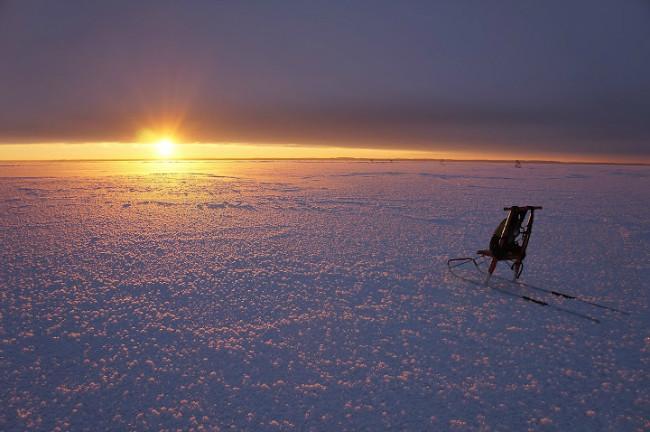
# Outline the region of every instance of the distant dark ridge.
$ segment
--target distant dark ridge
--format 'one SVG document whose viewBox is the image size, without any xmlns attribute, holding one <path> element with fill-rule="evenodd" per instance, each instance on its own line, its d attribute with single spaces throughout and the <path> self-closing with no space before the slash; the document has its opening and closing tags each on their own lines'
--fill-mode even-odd
<svg viewBox="0 0 650 432">
<path fill-rule="evenodd" d="M 331 158 L 198 158 L 179 158 L 166 160 L 154 158 L 130 159 L 69 159 L 15 160 L 0 160 L 0 163 L 7 162 L 158 162 L 165 161 L 169 162 L 208 161 L 319 161 L 342 162 L 346 161 L 359 162 L 438 162 L 461 163 L 469 162 L 478 163 L 506 163 L 511 164 L 515 163 L 516 159 L 456 159 L 434 158 L 365 158 L 343 157 L 333 157 Z M 523 164 L 552 164 L 575 165 L 609 165 L 632 166 L 650 166 L 650 163 L 642 162 L 570 161 L 540 160 L 528 160 L 518 159 Z"/>
</svg>

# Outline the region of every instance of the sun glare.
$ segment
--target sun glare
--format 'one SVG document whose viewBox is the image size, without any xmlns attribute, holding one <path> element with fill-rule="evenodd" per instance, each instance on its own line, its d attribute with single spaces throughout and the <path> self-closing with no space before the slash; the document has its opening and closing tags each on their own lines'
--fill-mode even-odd
<svg viewBox="0 0 650 432">
<path fill-rule="evenodd" d="M 156 144 L 156 149 L 159 156 L 163 158 L 168 158 L 172 156 L 174 151 L 174 144 L 172 140 L 168 138 L 164 138 L 159 140 Z"/>
</svg>

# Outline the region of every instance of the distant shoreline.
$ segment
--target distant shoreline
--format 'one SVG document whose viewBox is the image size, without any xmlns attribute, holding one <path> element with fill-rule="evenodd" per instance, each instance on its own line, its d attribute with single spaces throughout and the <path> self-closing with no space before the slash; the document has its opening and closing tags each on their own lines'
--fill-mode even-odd
<svg viewBox="0 0 650 432">
<path fill-rule="evenodd" d="M 221 161 L 248 161 L 252 162 L 257 161 L 301 161 L 324 162 L 389 162 L 438 162 L 461 163 L 497 163 L 501 164 L 505 163 L 512 164 L 518 160 L 512 159 L 456 159 L 434 158 L 364 158 L 342 157 L 334 157 L 332 158 L 202 158 L 198 159 L 194 158 L 179 158 L 166 160 L 153 158 L 131 159 L 63 159 L 19 160 L 0 160 L 0 164 L 9 162 L 14 163 L 38 163 L 47 162 L 54 163 L 77 162 L 198 162 Z M 617 162 L 573 161 L 535 160 L 527 160 L 519 159 L 520 164 L 548 164 L 571 165 L 605 165 L 628 166 L 650 166 L 650 163 L 640 162 Z"/>
</svg>

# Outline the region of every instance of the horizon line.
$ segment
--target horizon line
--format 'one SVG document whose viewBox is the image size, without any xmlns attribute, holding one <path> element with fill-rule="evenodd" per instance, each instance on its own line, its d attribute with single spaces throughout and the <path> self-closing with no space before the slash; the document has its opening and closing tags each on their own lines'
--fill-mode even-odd
<svg viewBox="0 0 650 432">
<path fill-rule="evenodd" d="M 517 162 L 531 164 L 602 165 L 639 166 L 650 166 L 650 162 L 626 162 L 604 161 L 569 161 L 534 159 L 480 159 L 472 158 L 468 159 L 452 158 L 378 158 L 356 157 L 283 157 L 269 158 L 261 157 L 257 158 L 233 157 L 228 158 L 173 158 L 169 159 L 153 158 L 103 158 L 81 159 L 12 159 L 0 160 L 0 164 L 7 162 L 30 162 L 34 163 L 41 162 L 150 162 L 163 162 L 218 161 L 346 161 L 369 162 L 452 162 L 505 163 L 515 163 Z"/>
</svg>

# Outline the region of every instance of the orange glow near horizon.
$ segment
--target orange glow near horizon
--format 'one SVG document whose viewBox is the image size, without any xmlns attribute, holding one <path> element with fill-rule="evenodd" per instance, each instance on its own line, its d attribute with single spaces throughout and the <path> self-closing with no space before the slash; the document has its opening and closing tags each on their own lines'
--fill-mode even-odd
<svg viewBox="0 0 650 432">
<path fill-rule="evenodd" d="M 168 127 L 156 130 L 147 128 L 138 130 L 136 143 L 103 143 L 115 148 L 115 155 L 121 155 L 114 158 L 118 159 L 128 159 L 132 158 L 143 159 L 173 159 L 178 158 L 176 146 L 176 142 L 178 142 L 177 131 L 178 127 Z M 145 147 L 152 147 L 150 155 L 141 154 Z M 86 156 L 79 159 L 88 159 Z M 91 143 L 84 145 L 94 145 Z M 137 156 L 132 155 L 137 154 Z"/>
<path fill-rule="evenodd" d="M 306 146 L 287 144 L 217 143 L 182 143 L 168 135 L 158 135 L 154 137 L 147 135 L 147 139 L 132 143 L 107 142 L 101 143 L 46 143 L 24 144 L 0 144 L 0 160 L 108 160 L 131 159 L 287 159 L 348 158 L 371 159 L 435 159 L 500 160 L 540 160 L 564 162 L 639 163 L 650 163 L 649 159 L 632 156 L 547 153 L 526 153 L 516 154 L 505 152 L 436 151 L 328 146 Z"/>
<path fill-rule="evenodd" d="M 172 158 L 174 151 L 174 141 L 170 138 L 163 138 L 158 140 L 156 144 L 156 150 L 158 155 L 162 158 L 167 159 Z"/>
</svg>

